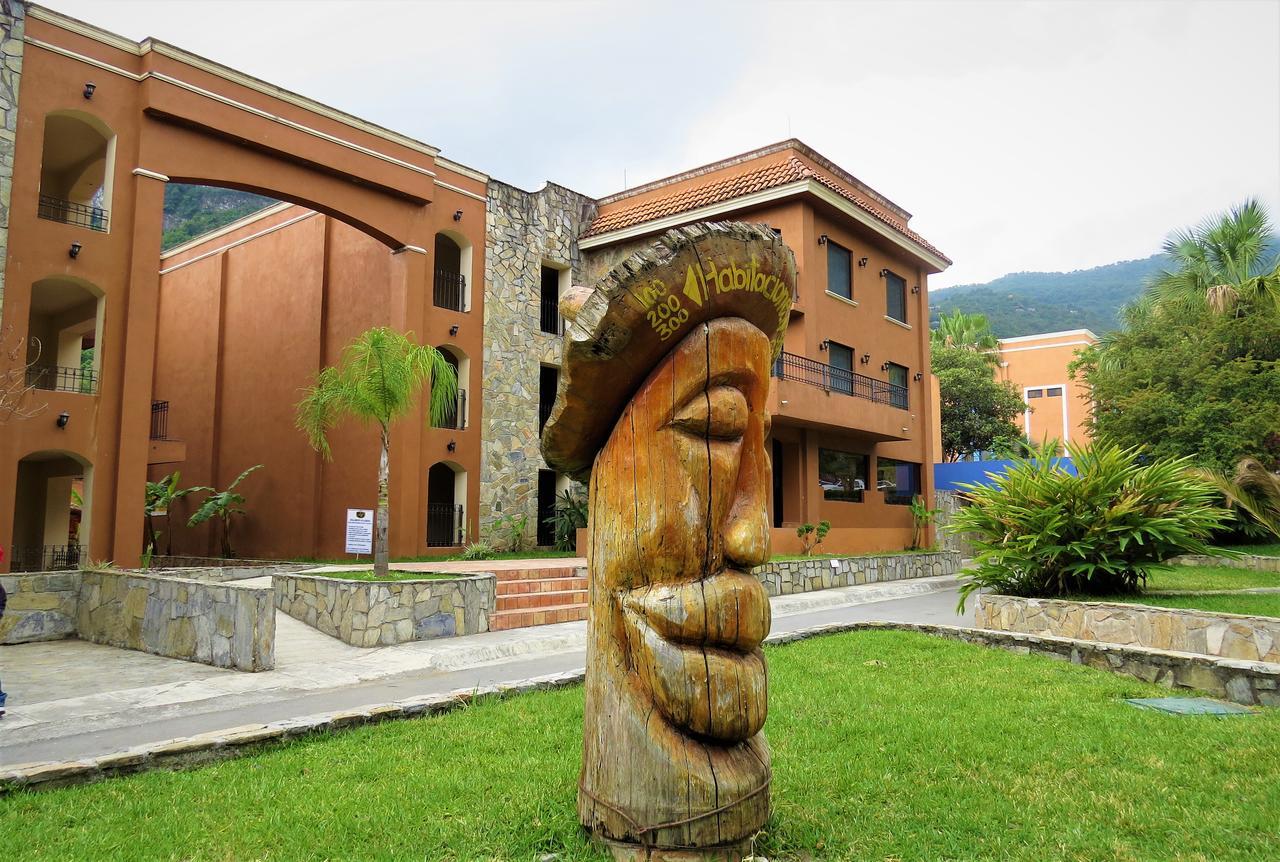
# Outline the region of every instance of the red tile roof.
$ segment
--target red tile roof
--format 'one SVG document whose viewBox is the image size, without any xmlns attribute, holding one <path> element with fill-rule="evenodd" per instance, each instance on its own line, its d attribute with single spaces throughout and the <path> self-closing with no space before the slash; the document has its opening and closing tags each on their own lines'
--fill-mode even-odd
<svg viewBox="0 0 1280 862">
<path fill-rule="evenodd" d="M 790 156 L 747 172 L 601 214 L 597 217 L 583 234 L 583 238 L 591 237 L 742 197 L 752 193 L 810 179 L 820 183 L 950 264 L 951 260 L 939 250 L 906 226 L 903 220 L 885 211 L 848 187 L 813 169 L 795 156 Z"/>
</svg>

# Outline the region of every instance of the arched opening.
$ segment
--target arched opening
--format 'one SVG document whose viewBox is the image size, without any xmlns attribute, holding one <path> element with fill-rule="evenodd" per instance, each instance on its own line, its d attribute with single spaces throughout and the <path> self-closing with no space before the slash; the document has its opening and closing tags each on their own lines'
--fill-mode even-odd
<svg viewBox="0 0 1280 862">
<path fill-rule="evenodd" d="M 28 322 L 27 385 L 44 390 L 96 394 L 101 363 L 101 336 L 105 299 L 101 291 L 89 282 L 65 276 L 57 276 L 36 281 L 32 287 Z"/>
<path fill-rule="evenodd" d="M 92 467 L 87 461 L 69 453 L 57 451 L 42 451 L 27 455 L 18 462 L 10 566 L 12 571 L 41 571 L 76 568 L 86 557 L 90 534 L 90 518 L 92 491 Z"/>
<path fill-rule="evenodd" d="M 104 232 L 108 230 L 115 143 L 115 134 L 99 118 L 83 112 L 64 111 L 47 114 L 45 121 L 40 180 L 38 216 L 42 218 Z"/>
<path fill-rule="evenodd" d="M 427 547 L 442 547 L 459 546 L 465 543 L 465 501 L 467 497 L 467 472 L 459 465 L 453 462 L 439 462 L 429 467 L 427 486 Z"/>
<path fill-rule="evenodd" d="M 433 426 L 446 429 L 465 430 L 468 426 L 466 381 L 469 379 L 470 361 L 463 350 L 453 345 L 444 345 L 437 348 L 453 368 L 457 377 L 458 392 L 456 401 L 451 412 L 438 422 L 433 421 Z"/>
<path fill-rule="evenodd" d="M 471 272 L 472 262 L 472 247 L 465 237 L 452 231 L 445 231 L 435 234 L 435 260 L 433 302 L 435 306 L 461 312 L 469 310 L 471 303 L 471 289 L 468 276 Z"/>
</svg>

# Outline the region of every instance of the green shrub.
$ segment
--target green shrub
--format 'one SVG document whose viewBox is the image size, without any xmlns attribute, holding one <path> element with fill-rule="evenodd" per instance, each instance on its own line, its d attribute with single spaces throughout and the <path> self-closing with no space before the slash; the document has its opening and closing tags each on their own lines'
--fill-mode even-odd
<svg viewBox="0 0 1280 862">
<path fill-rule="evenodd" d="M 1212 553 L 1206 541 L 1228 516 L 1212 486 L 1192 473 L 1189 458 L 1160 458 L 1145 463 L 1138 449 L 1101 443 L 1091 448 L 1068 446 L 1079 475 L 1073 477 L 1045 449 L 1035 459 L 1015 459 L 1008 471 L 991 485 L 962 485 L 971 503 L 955 515 L 950 531 L 972 533 L 976 564 L 961 592 L 961 609 L 969 595 L 980 588 L 1025 597 L 1048 597 L 1072 594 L 1115 594 L 1140 592 L 1150 572 L 1161 568 L 1164 560 L 1180 553 Z"/>
<path fill-rule="evenodd" d="M 554 528 L 556 551 L 576 551 L 576 530 L 587 527 L 588 513 L 588 499 L 573 489 L 568 489 L 557 496 L 554 513 L 545 521 Z"/>
<path fill-rule="evenodd" d="M 823 520 L 816 526 L 810 523 L 805 523 L 795 529 L 801 543 L 803 556 L 809 556 L 813 549 L 823 542 L 830 529 L 831 525 L 829 521 Z"/>
<path fill-rule="evenodd" d="M 466 545 L 458 556 L 461 560 L 470 561 L 485 560 L 490 559 L 497 553 L 493 545 L 488 542 L 482 540 Z"/>
</svg>

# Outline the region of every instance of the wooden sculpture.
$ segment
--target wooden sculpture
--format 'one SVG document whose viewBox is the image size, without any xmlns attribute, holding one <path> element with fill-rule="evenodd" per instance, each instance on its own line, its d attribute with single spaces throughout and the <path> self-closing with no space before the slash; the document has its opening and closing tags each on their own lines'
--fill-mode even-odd
<svg viewBox="0 0 1280 862">
<path fill-rule="evenodd" d="M 796 284 L 793 255 L 770 230 L 756 225 L 706 223 L 673 231 L 610 271 L 593 289 L 572 289 L 560 306 L 567 322 L 560 391 L 542 439 L 547 463 L 590 483 L 588 549 L 590 580 L 584 746 L 578 801 L 581 823 L 623 860 L 740 860 L 769 816 L 770 751 L 761 730 L 767 714 L 767 673 L 760 645 L 770 628 L 767 592 L 749 570 L 768 559 L 770 547 L 766 506 L 770 472 L 766 449 L 770 367 L 780 348 Z"/>
</svg>

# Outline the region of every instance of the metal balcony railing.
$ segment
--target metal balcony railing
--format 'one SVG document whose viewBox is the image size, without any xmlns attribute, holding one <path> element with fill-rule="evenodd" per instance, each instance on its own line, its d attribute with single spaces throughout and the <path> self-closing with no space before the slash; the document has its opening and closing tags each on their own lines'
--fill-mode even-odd
<svg viewBox="0 0 1280 862">
<path fill-rule="evenodd" d="M 539 434 L 549 419 L 554 406 L 554 394 L 551 400 L 542 399 L 539 403 Z"/>
<path fill-rule="evenodd" d="M 464 528 L 463 505 L 427 503 L 427 546 L 432 547 L 449 547 L 463 544 Z"/>
<path fill-rule="evenodd" d="M 96 394 L 98 389 L 98 376 L 96 371 L 78 367 L 34 366 L 27 369 L 26 386 L 48 391 L 72 392 L 86 394 Z"/>
<path fill-rule="evenodd" d="M 862 398 L 902 409 L 908 409 L 908 390 L 904 387 L 858 374 L 851 371 L 822 363 L 794 354 L 783 352 L 775 363 L 772 375 L 783 380 L 795 381 L 818 387 L 830 392 L 835 392 Z"/>
<path fill-rule="evenodd" d="M 169 402 L 165 400 L 152 400 L 150 440 L 168 440 L 168 414 Z"/>
<path fill-rule="evenodd" d="M 38 217 L 45 219 L 86 228 L 104 233 L 108 230 L 109 218 L 107 210 L 90 205 L 82 204 L 40 193 L 38 203 Z"/>
<path fill-rule="evenodd" d="M 540 327 L 542 332 L 555 335 L 563 335 L 563 321 L 559 314 L 557 296 L 544 294 L 540 302 Z"/>
<path fill-rule="evenodd" d="M 465 304 L 465 293 L 466 283 L 465 276 L 457 272 L 440 269 L 434 271 L 434 296 L 433 301 L 435 306 L 461 312 L 466 311 Z"/>
<path fill-rule="evenodd" d="M 458 389 L 457 399 L 450 412 L 439 422 L 433 423 L 433 427 L 457 430 L 466 430 L 466 390 Z"/>
<path fill-rule="evenodd" d="M 82 560 L 87 559 L 87 548 L 81 545 L 47 546 L 13 546 L 10 561 L 10 571 L 15 572 L 34 572 L 73 569 L 78 568 Z"/>
</svg>

